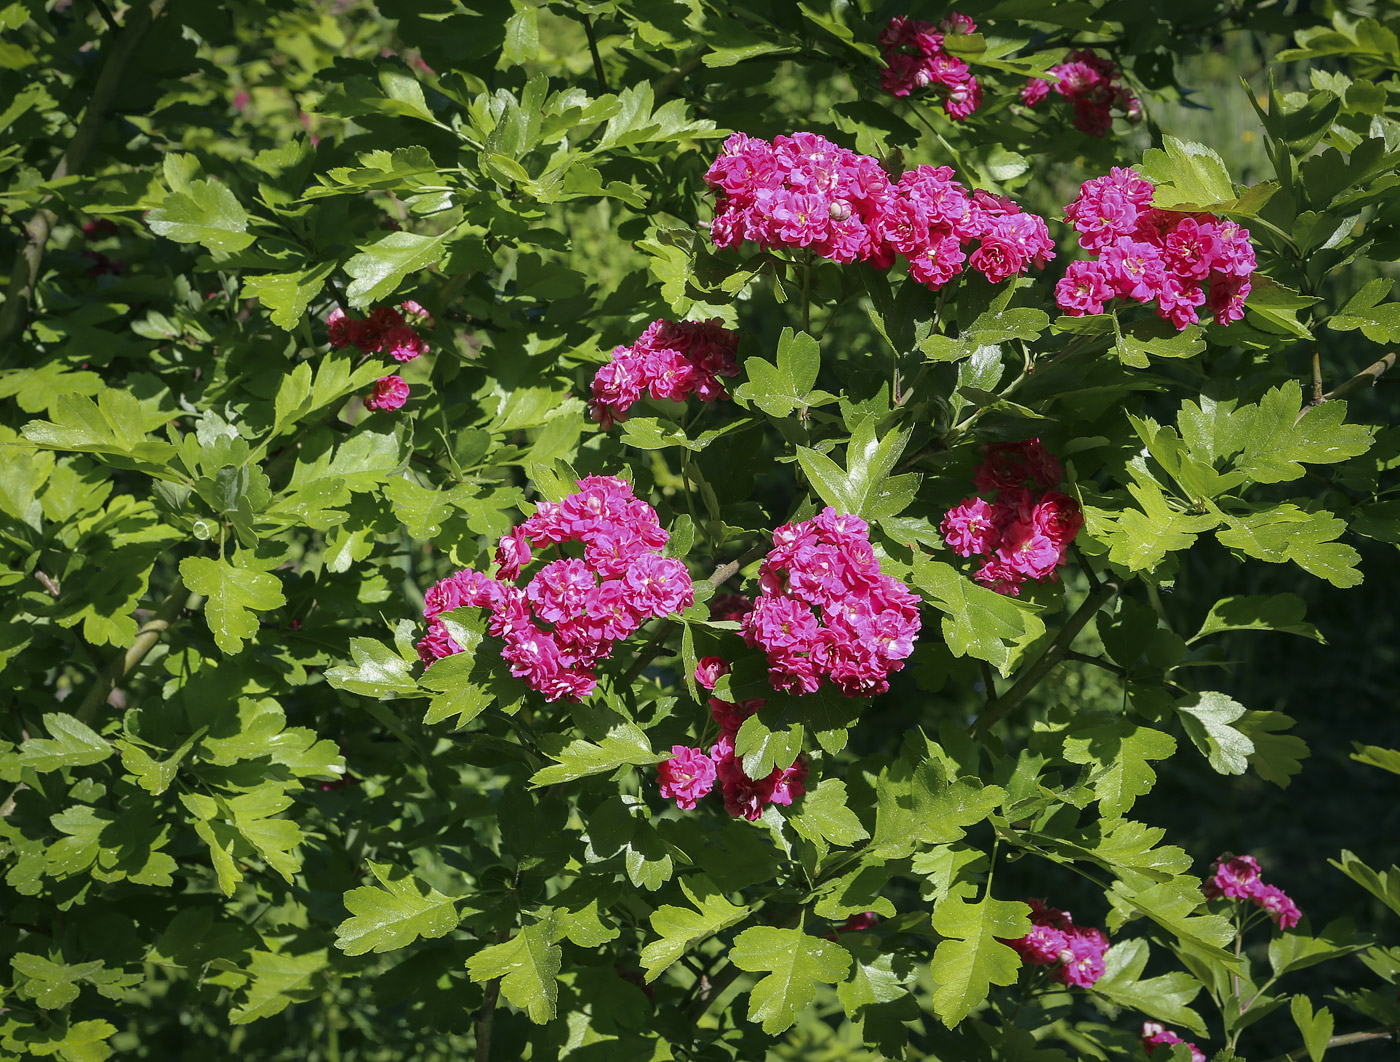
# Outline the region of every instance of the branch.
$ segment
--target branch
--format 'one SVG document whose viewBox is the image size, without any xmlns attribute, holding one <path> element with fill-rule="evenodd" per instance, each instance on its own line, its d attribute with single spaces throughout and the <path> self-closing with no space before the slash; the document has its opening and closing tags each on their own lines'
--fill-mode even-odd
<svg viewBox="0 0 1400 1062">
<path fill-rule="evenodd" d="M 121 80 L 155 19 L 166 6 L 167 0 L 151 0 L 150 5 L 136 13 L 125 29 L 115 35 L 90 99 L 74 134 L 50 178 L 55 181 L 81 169 L 107 120 L 108 114 L 119 92 Z M 58 215 L 42 205 L 25 226 L 26 238 L 17 255 L 10 273 L 10 285 L 0 309 L 0 351 L 9 348 L 12 340 L 23 325 L 32 305 L 48 239 Z"/>
<path fill-rule="evenodd" d="M 1381 376 L 1394 366 L 1398 355 L 1392 352 L 1365 368 L 1332 391 L 1323 396 L 1324 401 L 1343 399 L 1366 384 L 1375 385 Z"/>
<path fill-rule="evenodd" d="M 1329 1048 L 1379 1039 L 1394 1039 L 1400 1028 L 1400 1024 L 1394 1024 L 1389 1026 L 1367 1031 L 1344 1034 L 1330 1038 L 1325 1046 Z M 1295 1062 L 1308 1057 L 1308 1051 L 1303 1047 L 1268 1060 L 1271 1062 Z"/>
<path fill-rule="evenodd" d="M 591 19 L 588 15 L 584 13 L 582 20 L 592 58 L 595 75 L 602 93 L 606 94 L 610 92 L 598 47 L 595 33 Z"/>
<path fill-rule="evenodd" d="M 1051 643 L 1020 679 L 996 701 L 988 705 L 976 719 L 970 730 L 971 736 L 980 737 L 1022 701 L 1068 653 L 1071 643 L 1098 610 L 1119 591 L 1119 585 L 1107 580 L 1091 591 L 1087 599 L 1069 619 Z"/>
<path fill-rule="evenodd" d="M 104 0 L 93 0 L 93 3 L 112 34 L 120 33 L 121 27 L 115 19 L 110 9 Z"/>
<path fill-rule="evenodd" d="M 100 706 L 106 701 L 121 679 L 139 665 L 184 606 L 190 595 L 182 579 L 177 577 L 175 585 L 154 616 L 143 625 L 132 645 L 124 654 L 113 659 L 106 669 L 99 675 L 76 713 L 78 719 L 87 725 L 92 722 Z"/>
</svg>

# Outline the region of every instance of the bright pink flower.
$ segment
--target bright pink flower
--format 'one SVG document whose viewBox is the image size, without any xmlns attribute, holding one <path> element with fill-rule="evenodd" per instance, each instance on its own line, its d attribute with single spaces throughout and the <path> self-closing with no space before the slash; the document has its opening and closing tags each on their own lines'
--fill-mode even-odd
<svg viewBox="0 0 1400 1062">
<path fill-rule="evenodd" d="M 741 762 L 735 755 L 732 736 L 724 735 L 712 748 L 710 758 L 714 761 L 726 808 L 730 815 L 753 821 L 760 817 L 765 806 L 772 804 L 790 805 L 792 800 L 803 795 L 808 768 L 804 757 L 800 756 L 790 767 L 782 768 L 777 767 L 761 781 L 750 778 L 744 773 Z"/>
<path fill-rule="evenodd" d="M 654 398 L 682 401 L 696 394 L 705 402 L 729 398 L 719 378 L 736 376 L 739 370 L 736 358 L 738 335 L 714 320 L 703 322 L 673 322 L 661 319 L 653 323 L 631 346 L 614 348 L 613 360 L 599 369 L 593 381 L 592 416 L 607 430 L 614 423 L 626 420 L 629 408 L 646 392 Z"/>
<path fill-rule="evenodd" d="M 1033 107 L 1045 100 L 1050 93 L 1050 85 L 1048 81 L 1041 79 L 1033 78 L 1028 80 L 1026 84 L 1021 91 L 1021 100 L 1024 105 Z"/>
<path fill-rule="evenodd" d="M 1280 889 L 1274 886 L 1264 885 L 1260 881 L 1250 897 L 1257 905 L 1264 909 L 1281 930 L 1287 930 L 1297 925 L 1301 917 L 1301 911 L 1291 899 Z"/>
<path fill-rule="evenodd" d="M 1202 886 L 1202 891 L 1207 898 L 1249 899 L 1260 878 L 1260 866 L 1252 856 L 1231 856 L 1224 854 L 1212 864 L 1212 873 Z"/>
<path fill-rule="evenodd" d="M 1058 956 L 1059 964 L 1052 974 L 1052 979 L 1064 985 L 1089 988 L 1105 973 L 1104 955 L 1109 945 L 1108 939 L 1100 930 L 1077 928 L 1067 935 L 1066 947 Z"/>
<path fill-rule="evenodd" d="M 860 931 L 872 928 L 880 921 L 880 917 L 876 912 L 868 911 L 850 915 L 843 924 L 835 928 L 834 932 L 838 933 L 843 932 Z"/>
<path fill-rule="evenodd" d="M 708 690 L 713 690 L 721 677 L 730 673 L 730 664 L 722 658 L 710 656 L 700 659 L 695 670 L 694 677 L 698 685 Z"/>
<path fill-rule="evenodd" d="M 702 749 L 675 744 L 672 748 L 673 757 L 658 766 L 658 778 L 661 795 L 665 798 L 674 798 L 681 810 L 693 810 L 698 800 L 709 794 L 713 787 L 716 777 L 716 764 Z"/>
<path fill-rule="evenodd" d="M 949 546 L 961 556 L 968 557 L 974 554 L 992 554 L 999 543 L 1001 533 L 997 524 L 995 507 L 982 498 L 968 498 L 946 514 L 940 528 Z"/>
<path fill-rule="evenodd" d="M 1206 306 L 1218 325 L 1241 320 L 1256 260 L 1245 229 L 1208 214 L 1189 214 L 1151 208 L 1151 186 L 1133 170 L 1115 168 L 1108 176 L 1085 181 L 1076 200 L 1065 208 L 1066 217 L 1077 229 L 1081 246 L 1099 256 L 1096 261 L 1071 263 L 1056 289 L 1056 302 L 1066 314 L 1100 313 L 1108 297 L 1105 285 L 1117 296 L 1145 304 L 1156 301 L 1158 315 L 1181 329 L 1199 321 L 1198 308 Z"/>
<path fill-rule="evenodd" d="M 419 327 L 433 328 L 435 324 L 434 319 L 430 312 L 419 303 L 412 299 L 408 299 L 399 304 L 398 308 L 402 313 L 409 324 Z"/>
<path fill-rule="evenodd" d="M 372 411 L 395 411 L 403 407 L 410 393 L 409 385 L 398 375 L 390 375 L 377 380 L 370 394 L 364 397 L 364 405 Z"/>
<path fill-rule="evenodd" d="M 430 348 L 410 325 L 402 324 L 383 331 L 380 341 L 380 352 L 389 355 L 399 362 L 407 362 L 429 352 Z"/>
<path fill-rule="evenodd" d="M 1160 1022 L 1144 1021 L 1140 1038 L 1145 1051 L 1151 1056 L 1156 1045 L 1160 1044 L 1171 1045 L 1181 1043 L 1185 1043 L 1190 1052 L 1192 1062 L 1206 1062 L 1207 1055 L 1193 1043 L 1184 1041 L 1176 1034 L 1167 1029 Z"/>
</svg>

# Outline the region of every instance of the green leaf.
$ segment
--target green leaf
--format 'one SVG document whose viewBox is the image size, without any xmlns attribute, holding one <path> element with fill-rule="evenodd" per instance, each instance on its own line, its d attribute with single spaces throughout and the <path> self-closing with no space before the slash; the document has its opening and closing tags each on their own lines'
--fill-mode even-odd
<svg viewBox="0 0 1400 1062">
<path fill-rule="evenodd" d="M 846 452 L 846 468 L 844 472 L 823 454 L 807 447 L 797 446 L 798 460 L 817 494 L 840 513 L 875 519 L 897 515 L 911 502 L 920 477 L 911 473 L 895 477 L 891 474 L 909 439 L 911 431 L 890 431 L 877 439 L 875 417 L 866 417 L 855 428 Z"/>
<path fill-rule="evenodd" d="M 1141 509 L 1126 508 L 1117 514 L 1117 521 L 1111 532 L 1103 536 L 1110 544 L 1110 560 L 1133 571 L 1153 570 L 1170 554 L 1189 548 L 1200 534 L 1218 525 L 1220 519 L 1212 514 L 1189 516 L 1171 509 L 1160 487 L 1150 481 L 1138 480 L 1127 488 Z"/>
<path fill-rule="evenodd" d="M 798 813 L 789 819 L 795 831 L 812 841 L 836 846 L 849 846 L 869 836 L 856 814 L 849 808 L 845 781 L 833 778 L 823 778 L 814 788 L 808 789 L 801 802 Z"/>
<path fill-rule="evenodd" d="M 748 913 L 748 908 L 731 904 L 706 876 L 694 875 L 680 879 L 679 886 L 696 909 L 665 904 L 652 912 L 649 919 L 652 929 L 660 938 L 647 944 L 642 951 L 641 960 L 648 984 L 698 943 L 743 920 Z"/>
<path fill-rule="evenodd" d="M 1126 717 L 1118 717 L 1107 723 L 1078 723 L 1065 735 L 1063 756 L 1068 762 L 1090 765 L 1093 769 L 1088 781 L 1100 803 L 1101 812 L 1107 817 L 1118 818 L 1130 810 L 1136 799 L 1150 791 L 1156 780 L 1156 772 L 1149 766 L 1150 761 L 1168 758 L 1176 751 L 1176 740 L 1169 735 L 1153 728 L 1138 726 Z"/>
<path fill-rule="evenodd" d="M 1302 995 L 1294 995 L 1290 1002 L 1291 1014 L 1303 1038 L 1305 1047 L 1311 1062 L 1321 1062 L 1334 1028 L 1334 1019 L 1329 1010 L 1325 1007 L 1315 1013 L 1310 999 Z"/>
<path fill-rule="evenodd" d="M 1326 645 L 1325 639 L 1313 625 L 1304 621 L 1306 607 L 1302 599 L 1291 593 L 1274 595 L 1224 597 L 1213 605 L 1200 630 L 1188 640 L 1188 644 L 1221 632 L 1247 630 L 1269 630 L 1298 635 Z"/>
<path fill-rule="evenodd" d="M 820 366 L 820 356 L 817 341 L 807 333 L 784 328 L 779 339 L 776 365 L 755 356 L 747 358 L 743 364 L 747 380 L 734 391 L 736 398 L 752 403 L 771 416 L 779 418 L 789 416 L 794 410 L 807 408 Z"/>
<path fill-rule="evenodd" d="M 364 886 L 345 893 L 344 904 L 352 915 L 337 927 L 336 946 L 349 955 L 360 955 L 370 951 L 381 953 L 405 947 L 416 940 L 440 937 L 452 931 L 459 924 L 455 902 L 431 888 L 423 886 L 408 872 L 388 864 L 369 862 L 368 867 L 383 887 Z"/>
<path fill-rule="evenodd" d="M 948 1028 L 954 1027 L 986 999 L 992 985 L 1006 986 L 1016 982 L 1021 966 L 1020 956 L 1000 940 L 1020 938 L 1030 931 L 1029 907 L 1018 901 L 999 900 L 986 896 L 980 901 L 972 902 L 959 895 L 949 895 L 935 907 L 932 916 L 932 927 L 944 940 L 938 945 L 930 964 L 930 971 L 938 987 L 933 998 L 934 1010 Z"/>
<path fill-rule="evenodd" d="M 289 819 L 274 817 L 292 806 L 292 798 L 280 790 L 269 788 L 262 788 L 230 798 L 227 803 L 235 827 L 273 870 L 290 885 L 293 877 L 301 868 L 301 859 L 296 850 L 304 837 L 297 823 Z"/>
<path fill-rule="evenodd" d="M 232 192 L 225 186 L 212 180 L 196 180 L 190 183 L 186 191 L 175 191 L 166 196 L 161 206 L 149 213 L 147 221 L 152 231 L 180 243 L 199 243 L 212 252 L 228 254 L 241 250 L 253 243 L 255 237 L 247 232 L 248 216 Z"/>
<path fill-rule="evenodd" d="M 371 638 L 357 637 L 350 640 L 350 653 L 354 666 L 340 666 L 328 669 L 325 673 L 326 680 L 332 687 L 380 699 L 388 699 L 394 696 L 413 696 L 419 692 L 417 685 L 411 676 L 411 664 L 388 646 Z"/>
<path fill-rule="evenodd" d="M 1364 286 L 1334 315 L 1328 321 L 1328 327 L 1337 331 L 1360 330 L 1365 337 L 1373 342 L 1386 344 L 1400 342 L 1400 302 L 1384 302 L 1394 284 L 1390 278 L 1377 278 Z"/>
<path fill-rule="evenodd" d="M 1249 756 L 1249 763 L 1262 778 L 1285 789 L 1293 777 L 1301 771 L 1301 760 L 1311 755 L 1308 746 L 1301 738 L 1283 732 L 1291 729 L 1295 721 L 1292 717 L 1280 712 L 1248 710 L 1238 723 L 1238 728 L 1254 746 L 1254 750 Z"/>
<path fill-rule="evenodd" d="M 772 732 L 757 714 L 746 719 L 735 736 L 735 754 L 742 758 L 742 769 L 748 777 L 758 779 L 766 778 L 775 768 L 787 768 L 793 764 L 803 747 L 804 729 L 801 724 L 795 724 L 788 728 Z"/>
<path fill-rule="evenodd" d="M 1400 867 L 1392 866 L 1390 870 L 1385 872 L 1377 872 L 1347 849 L 1341 852 L 1340 861 L 1328 860 L 1331 864 L 1388 906 L 1395 913 L 1400 914 Z"/>
<path fill-rule="evenodd" d="M 361 308 L 383 301 L 397 289 L 407 274 L 429 267 L 441 259 L 454 232 L 450 230 L 435 236 L 424 236 L 404 231 L 391 232 L 365 246 L 346 263 L 345 271 L 353 279 L 345 294 L 351 306 Z"/>
<path fill-rule="evenodd" d="M 1302 464 L 1332 464 L 1364 454 L 1372 444 L 1372 430 L 1362 425 L 1345 424 L 1346 403 L 1335 401 L 1309 407 L 1302 415 L 1302 393 L 1298 383 L 1292 380 L 1266 393 L 1257 406 L 1238 408 L 1235 415 L 1244 423 L 1244 451 L 1236 465 L 1253 479 L 1262 483 L 1277 483 L 1301 478 L 1306 472 Z"/>
<path fill-rule="evenodd" d="M 468 960 L 466 966 L 471 979 L 478 982 L 501 978 L 501 993 L 509 1003 L 525 1011 L 532 1022 L 541 1026 L 555 1017 L 558 991 L 556 979 L 560 970 L 562 951 L 552 940 L 556 939 L 556 918 L 551 911 L 545 918 L 522 929 L 508 941 L 485 948 Z"/>
<path fill-rule="evenodd" d="M 230 1024 L 240 1025 L 278 1014 L 294 1002 L 302 1002 L 315 998 L 321 991 L 319 974 L 328 964 L 325 948 L 298 955 L 260 951 L 253 952 L 246 972 L 250 979 L 243 1002 L 229 1012 Z"/>
<path fill-rule="evenodd" d="M 736 936 L 728 957 L 738 968 L 751 972 L 768 972 L 751 990 L 747 1019 L 761 1023 L 765 1032 L 773 1036 L 791 1027 L 800 1013 L 815 1001 L 818 983 L 835 984 L 844 980 L 851 965 L 850 955 L 838 943 L 811 936 L 800 930 L 755 925 Z"/>
<path fill-rule="evenodd" d="M 17 984 L 20 994 L 46 1010 L 63 1008 L 78 998 L 80 991 L 80 982 L 89 982 L 102 971 L 104 963 L 100 960 L 71 965 L 56 963 L 36 954 L 19 953 L 12 956 L 10 963 L 14 970 L 27 979 Z"/>
<path fill-rule="evenodd" d="M 1214 770 L 1221 774 L 1243 774 L 1247 768 L 1248 758 L 1254 751 L 1254 743 L 1232 724 L 1245 714 L 1246 708 L 1223 693 L 1209 691 L 1196 694 L 1177 702 L 1174 706 L 1189 737 L 1207 759 Z"/>
<path fill-rule="evenodd" d="M 189 737 L 177 750 L 164 760 L 156 760 L 140 747 L 124 739 L 115 743 L 120 750 L 123 768 L 136 778 L 138 784 L 151 795 L 157 796 L 165 792 L 173 782 L 182 761 L 206 731 L 207 727 L 201 727 L 197 733 Z"/>
<path fill-rule="evenodd" d="M 254 611 L 268 611 L 285 605 L 280 580 L 273 574 L 236 566 L 226 560 L 192 556 L 180 562 L 180 571 L 187 588 L 205 596 L 205 615 L 219 649 L 231 655 L 241 652 L 245 641 L 257 632 L 259 623 Z"/>
<path fill-rule="evenodd" d="M 1347 528 L 1343 521 L 1325 510 L 1308 513 L 1291 504 L 1284 504 L 1240 518 L 1229 518 L 1230 526 L 1217 532 L 1217 538 L 1226 547 L 1239 550 L 1249 556 L 1275 563 L 1283 563 L 1290 560 L 1312 574 L 1342 588 L 1360 585 L 1363 577 L 1356 566 L 1361 556 L 1351 546 L 1335 541 Z"/>
<path fill-rule="evenodd" d="M 1146 940 L 1139 938 L 1115 943 L 1104 955 L 1105 972 L 1091 989 L 1119 1006 L 1130 1007 L 1160 1021 L 1184 1027 L 1201 1037 L 1208 1034 L 1202 1018 L 1188 1005 L 1202 989 L 1203 985 L 1188 973 L 1177 971 L 1150 978 L 1141 977 L 1149 959 L 1149 947 Z"/>
<path fill-rule="evenodd" d="M 507 62 L 516 65 L 535 60 L 538 56 L 540 44 L 537 20 L 538 12 L 534 6 L 527 6 L 514 13 L 506 23 L 505 41 L 503 55 Z"/>
<path fill-rule="evenodd" d="M 1358 742 L 1353 742 L 1354 751 L 1350 758 L 1358 762 L 1383 769 L 1400 775 L 1400 750 L 1389 749 L 1372 745 L 1364 745 Z"/>
<path fill-rule="evenodd" d="M 335 267 L 335 261 L 326 261 L 295 272 L 245 277 L 241 297 L 245 299 L 257 298 L 269 312 L 273 323 L 290 333 L 300 325 L 312 300 L 319 294 Z"/>
<path fill-rule="evenodd" d="M 540 769 L 529 780 L 536 787 L 561 783 L 592 775 L 610 772 L 623 765 L 650 765 L 670 758 L 670 752 L 653 752 L 645 733 L 633 722 L 621 722 L 611 727 L 599 744 L 580 737 L 565 744 L 562 738 L 552 735 L 541 743 L 541 748 L 558 762 Z"/>
<path fill-rule="evenodd" d="M 941 631 L 949 649 L 957 656 L 972 656 L 995 665 L 1003 676 L 1009 673 L 1020 654 L 1020 648 L 1044 634 L 1045 625 L 1028 606 L 976 584 L 946 563 L 929 559 L 925 554 L 915 553 L 912 580 L 923 595 L 944 614 Z"/>
<path fill-rule="evenodd" d="M 87 766 L 101 762 L 113 754 L 115 748 L 73 715 L 58 712 L 45 714 L 41 721 L 50 738 L 31 738 L 20 746 L 19 766 L 45 773 L 66 767 Z"/>
<path fill-rule="evenodd" d="M 1159 208 L 1182 211 L 1207 211 L 1253 217 L 1279 188 L 1274 182 L 1254 186 L 1237 195 L 1225 163 L 1217 153 L 1205 145 L 1165 136 L 1163 149 L 1150 149 L 1144 154 L 1141 173 L 1155 184 L 1153 205 Z"/>
</svg>

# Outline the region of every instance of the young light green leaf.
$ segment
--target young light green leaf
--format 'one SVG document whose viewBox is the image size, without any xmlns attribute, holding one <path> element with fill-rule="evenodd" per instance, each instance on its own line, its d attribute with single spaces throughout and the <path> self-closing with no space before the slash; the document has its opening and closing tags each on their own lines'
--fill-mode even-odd
<svg viewBox="0 0 1400 1062">
<path fill-rule="evenodd" d="M 1177 702 L 1174 706 L 1189 737 L 1210 763 L 1213 769 L 1222 774 L 1243 774 L 1247 768 L 1248 758 L 1254 751 L 1254 743 L 1232 724 L 1245 714 L 1246 708 L 1223 693 L 1210 691 L 1196 694 Z"/>
<path fill-rule="evenodd" d="M 381 953 L 404 947 L 416 940 L 440 937 L 453 930 L 458 923 L 455 902 L 429 887 L 423 886 L 408 872 L 388 864 L 369 862 L 369 868 L 383 888 L 364 886 L 346 892 L 344 902 L 352 916 L 338 925 L 336 946 L 349 955 L 359 955 L 369 951 Z"/>
<path fill-rule="evenodd" d="M 19 765 L 44 773 L 67 767 L 86 766 L 101 762 L 113 754 L 114 748 L 98 734 L 74 716 L 64 712 L 46 713 L 41 721 L 50 738 L 30 738 L 20 746 Z"/>
<path fill-rule="evenodd" d="M 554 746 L 541 746 L 558 762 L 540 769 L 530 779 L 532 786 L 542 786 L 556 784 L 611 771 L 625 764 L 642 765 L 654 764 L 669 758 L 669 752 L 654 753 L 645 734 L 635 723 L 621 722 L 611 728 L 601 742 L 595 743 L 584 738 L 578 738 L 566 744 L 557 737 Z"/>
<path fill-rule="evenodd" d="M 1019 654 L 1019 648 L 1044 634 L 1045 625 L 1029 607 L 974 583 L 948 564 L 930 559 L 926 554 L 915 553 L 912 580 L 926 598 L 943 613 L 942 632 L 949 649 L 957 656 L 972 656 L 992 663 L 1003 675 L 1008 674 Z"/>
<path fill-rule="evenodd" d="M 1126 717 L 1117 717 L 1108 722 L 1089 722 L 1074 726 L 1064 740 L 1064 758 L 1071 763 L 1090 765 L 1093 769 L 1088 781 L 1100 803 L 1100 809 L 1107 818 L 1118 818 L 1130 810 L 1136 799 L 1150 791 L 1156 780 L 1156 774 L 1150 766 L 1150 761 L 1168 758 L 1176 751 L 1176 740 L 1162 731 L 1137 725 Z"/>
<path fill-rule="evenodd" d="M 812 841 L 830 845 L 849 846 L 870 836 L 847 803 L 847 791 L 845 782 L 835 778 L 823 778 L 815 787 L 808 790 L 802 799 L 798 813 L 789 820 L 798 833 Z"/>
<path fill-rule="evenodd" d="M 788 417 L 795 409 L 806 408 L 820 367 L 820 357 L 817 341 L 807 333 L 784 328 L 778 344 L 776 366 L 758 357 L 749 357 L 743 362 L 747 380 L 735 390 L 735 397 L 752 403 L 772 417 Z"/>
<path fill-rule="evenodd" d="M 199 243 L 212 252 L 229 253 L 239 251 L 253 243 L 255 237 L 247 232 L 248 216 L 232 192 L 225 186 L 213 180 L 196 180 L 190 184 L 187 191 L 175 191 L 166 196 L 161 206 L 149 213 L 147 221 L 153 232 L 181 243 Z"/>
<path fill-rule="evenodd" d="M 1306 1050 L 1311 1062 L 1321 1062 L 1334 1028 L 1334 1018 L 1326 1006 L 1315 1013 L 1310 999 L 1303 995 L 1294 995 L 1290 1002 L 1291 1014 L 1303 1038 Z"/>
<path fill-rule="evenodd" d="M 420 692 L 412 677 L 410 664 L 390 647 L 371 638 L 355 637 L 350 640 L 350 650 L 353 666 L 343 665 L 327 669 L 325 676 L 328 683 L 335 688 L 380 699 L 396 696 L 414 696 Z"/>
<path fill-rule="evenodd" d="M 948 1028 L 954 1027 L 985 999 L 993 985 L 1010 985 L 1016 981 L 1021 965 L 1019 955 L 1000 940 L 1020 938 L 1030 931 L 1029 908 L 1019 901 L 998 900 L 985 895 L 983 900 L 972 902 L 959 895 L 950 895 L 935 907 L 932 916 L 932 929 L 945 939 L 938 945 L 930 965 L 930 972 L 938 986 L 933 1001 L 936 1013 Z"/>
<path fill-rule="evenodd" d="M 256 297 L 269 312 L 274 324 L 289 332 L 298 327 L 304 318 L 310 302 L 319 294 L 335 267 L 335 261 L 325 261 L 295 272 L 276 274 L 267 274 L 245 277 L 241 297 L 245 299 Z"/>
<path fill-rule="evenodd" d="M 1292 561 L 1310 573 L 1342 588 L 1360 585 L 1363 576 L 1356 566 L 1360 560 L 1360 554 L 1350 546 L 1335 540 L 1347 529 L 1344 521 L 1325 510 L 1308 513 L 1289 502 L 1242 517 L 1227 517 L 1229 526 L 1216 532 L 1221 544 L 1250 556 L 1275 563 Z"/>
<path fill-rule="evenodd" d="M 450 230 L 435 236 L 425 236 L 403 231 L 389 233 L 366 245 L 346 263 L 345 271 L 353 279 L 345 294 L 353 307 L 364 307 L 383 300 L 394 292 L 407 274 L 433 265 L 443 257 L 454 232 Z"/>
<path fill-rule="evenodd" d="M 840 513 L 872 518 L 897 515 L 912 499 L 910 475 L 891 477 L 892 472 L 910 437 L 909 430 L 887 432 L 877 440 L 875 417 L 866 417 L 857 425 L 848 445 L 844 472 L 826 456 L 806 447 L 797 447 L 798 460 L 817 494 Z"/>
<path fill-rule="evenodd" d="M 1344 849 L 1341 853 L 1340 860 L 1329 860 L 1329 862 L 1397 913 L 1400 914 L 1400 866 L 1392 866 L 1389 871 L 1378 872 L 1374 870 L 1350 851 Z"/>
<path fill-rule="evenodd" d="M 501 978 L 501 993 L 509 1003 L 525 1011 L 532 1022 L 541 1026 L 555 1017 L 558 989 L 556 979 L 560 970 L 562 951 L 558 945 L 550 942 L 556 939 L 556 919 L 552 911 L 545 918 L 522 929 L 508 941 L 485 948 L 468 960 L 466 966 L 471 979 L 478 982 Z"/>
<path fill-rule="evenodd" d="M 1102 995 L 1117 1005 L 1132 1008 L 1166 1023 L 1185 1027 L 1201 1037 L 1208 1034 L 1201 1016 L 1188 1006 L 1202 988 L 1202 984 L 1186 972 L 1176 971 L 1150 978 L 1141 977 L 1149 959 L 1149 946 L 1146 940 L 1138 938 L 1117 942 L 1104 954 L 1105 972 L 1092 987 L 1092 991 Z"/>
<path fill-rule="evenodd" d="M 738 935 L 729 954 L 730 960 L 742 970 L 768 973 L 751 990 L 748 1014 L 749 1021 L 761 1022 L 765 1032 L 774 1035 L 792 1027 L 799 1013 L 815 1001 L 818 983 L 835 984 L 845 979 L 851 964 L 850 954 L 834 942 L 811 936 L 800 930 L 756 925 Z"/>
<path fill-rule="evenodd" d="M 205 596 L 205 615 L 218 646 L 223 652 L 233 655 L 242 651 L 245 641 L 257 632 L 259 624 L 254 611 L 268 611 L 286 604 L 280 581 L 275 575 L 237 566 L 225 560 L 203 557 L 190 557 L 180 562 L 181 575 L 190 590 Z"/>
<path fill-rule="evenodd" d="M 647 944 L 640 955 L 648 984 L 699 942 L 744 919 L 749 908 L 731 904 L 703 874 L 680 879 L 681 888 L 696 910 L 667 904 L 658 908 L 650 914 L 650 925 L 660 938 Z"/>
</svg>

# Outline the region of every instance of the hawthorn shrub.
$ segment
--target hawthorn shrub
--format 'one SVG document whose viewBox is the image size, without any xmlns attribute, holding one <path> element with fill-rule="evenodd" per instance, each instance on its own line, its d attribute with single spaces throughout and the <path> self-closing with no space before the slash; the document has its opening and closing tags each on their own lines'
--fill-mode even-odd
<svg viewBox="0 0 1400 1062">
<path fill-rule="evenodd" d="M 532 1059 L 1216 1059 L 1382 1052 L 1400 1025 L 1400 883 L 1393 802 L 1349 806 L 1362 852 L 1314 832 L 1282 849 L 1269 816 L 1226 814 L 1244 794 L 1278 786 L 1287 819 L 1400 772 L 1400 755 L 1338 702 L 1245 699 L 1256 645 L 1363 638 L 1339 604 L 1400 538 L 1393 410 L 1370 390 L 1395 360 L 1400 17 L 1342 6 L 1008 2 L 919 10 L 872 4 L 399 0 L 396 4 L 75 2 L 0 7 L 0 168 L 8 276 L 0 312 L 0 577 L 9 605 L 1 625 L 0 1058 Z M 1202 97 L 1224 116 L 1258 113 L 1253 155 L 1183 134 Z M 1162 781 L 1230 825 L 1230 851 L 1184 847 L 1201 832 L 1151 792 Z M 1318 786 L 1295 722 L 1343 732 L 1356 751 L 1325 757 L 1347 793 Z M 1191 85 L 1206 55 L 1267 56 L 1253 83 Z"/>
</svg>

